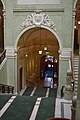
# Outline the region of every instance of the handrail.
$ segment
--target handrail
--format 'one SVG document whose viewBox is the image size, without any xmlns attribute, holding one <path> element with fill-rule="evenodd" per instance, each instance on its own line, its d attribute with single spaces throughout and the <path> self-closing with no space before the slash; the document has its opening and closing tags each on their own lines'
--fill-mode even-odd
<svg viewBox="0 0 80 120">
<path fill-rule="evenodd" d="M 73 81 L 74 79 L 74 72 L 73 61 L 72 52 L 70 52 L 70 58 L 71 64 L 72 76 Z"/>
<path fill-rule="evenodd" d="M 4 50 L 0 55 L 0 64 L 1 64 L 5 57 L 6 50 Z"/>
<path fill-rule="evenodd" d="M 73 63 L 73 59 L 72 52 L 70 52 L 70 58 L 71 64 L 72 76 L 72 81 L 71 81 L 73 88 L 73 92 L 74 90 L 74 78 L 75 80 L 74 74 L 74 70 Z"/>
</svg>

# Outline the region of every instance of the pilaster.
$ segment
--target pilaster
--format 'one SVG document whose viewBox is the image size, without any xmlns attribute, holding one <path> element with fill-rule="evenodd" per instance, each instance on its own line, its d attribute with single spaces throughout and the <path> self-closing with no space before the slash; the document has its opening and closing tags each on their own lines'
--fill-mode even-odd
<svg viewBox="0 0 80 120">
<path fill-rule="evenodd" d="M 5 47 L 6 51 L 7 65 L 7 83 L 12 86 L 14 86 L 14 92 L 17 92 L 17 53 L 13 46 L 7 46 Z"/>
<path fill-rule="evenodd" d="M 62 86 L 66 86 L 66 76 L 67 70 L 71 70 L 71 69 L 70 65 L 71 67 L 70 60 L 70 55 L 71 49 L 69 48 L 65 48 L 61 51 L 59 51 L 60 55 L 59 56 L 59 75 L 58 86 L 59 84 L 58 89 L 58 93 L 60 96 L 61 92 L 62 91 L 60 91 L 62 87 Z"/>
</svg>

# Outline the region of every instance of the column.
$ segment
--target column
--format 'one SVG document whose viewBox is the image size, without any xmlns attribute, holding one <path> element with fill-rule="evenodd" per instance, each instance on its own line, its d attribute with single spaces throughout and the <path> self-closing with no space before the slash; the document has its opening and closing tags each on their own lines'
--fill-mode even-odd
<svg viewBox="0 0 80 120">
<path fill-rule="evenodd" d="M 59 97 L 61 94 L 61 90 L 62 86 L 66 86 L 66 74 L 68 69 L 69 71 L 70 67 L 69 63 L 70 57 L 70 52 L 71 50 L 67 48 L 66 48 L 62 50 L 59 56 L 59 71 L 58 84 L 58 93 Z"/>
<path fill-rule="evenodd" d="M 14 54 L 14 94 L 17 94 L 18 92 L 19 87 L 18 80 L 18 63 L 17 58 L 18 56 L 16 55 L 18 55 L 16 51 Z"/>
</svg>

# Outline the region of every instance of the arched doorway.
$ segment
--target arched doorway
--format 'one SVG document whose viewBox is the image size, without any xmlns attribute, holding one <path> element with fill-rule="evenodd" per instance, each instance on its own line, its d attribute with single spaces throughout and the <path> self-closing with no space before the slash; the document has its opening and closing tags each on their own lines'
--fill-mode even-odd
<svg viewBox="0 0 80 120">
<path fill-rule="evenodd" d="M 22 35 L 19 39 L 19 41 L 17 45 L 18 51 L 18 71 L 21 71 L 19 70 L 20 66 L 23 68 L 22 86 L 24 86 L 24 82 L 25 84 L 27 80 L 28 84 L 29 83 L 37 85 L 40 85 L 41 81 L 41 76 L 40 65 L 41 67 L 40 61 L 42 57 L 43 56 L 44 56 L 48 55 L 53 56 L 58 60 L 59 58 L 59 54 L 58 52 L 60 48 L 59 49 L 59 44 L 57 39 L 53 33 L 48 30 L 44 28 L 38 27 L 34 27 L 36 28 L 32 28 L 28 30 L 24 33 Z M 20 72 L 18 73 L 19 77 L 18 83 L 20 83 Z M 39 54 L 40 49 L 42 52 L 42 54 Z M 47 49 L 47 50 L 44 49 L 46 45 Z M 47 72 L 47 66 L 44 67 L 46 67 L 45 69 Z M 45 62 L 45 65 L 47 65 L 47 62 Z M 52 65 L 53 65 L 52 61 L 51 64 Z"/>
<path fill-rule="evenodd" d="M 44 85 L 45 87 L 56 88 L 58 87 L 58 61 L 54 56 L 46 55 L 44 56 L 42 56 L 40 63 L 40 79 L 43 80 Z"/>
<path fill-rule="evenodd" d="M 1 0 L 0 1 L 0 52 L 2 52 L 4 48 L 4 25 L 3 12 L 3 5 L 1 1 Z"/>
</svg>

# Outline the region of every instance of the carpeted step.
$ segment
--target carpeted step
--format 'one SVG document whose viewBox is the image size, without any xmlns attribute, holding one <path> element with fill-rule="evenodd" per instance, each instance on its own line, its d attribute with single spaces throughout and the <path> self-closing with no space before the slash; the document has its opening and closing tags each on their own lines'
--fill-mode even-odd
<svg viewBox="0 0 80 120">
<path fill-rule="evenodd" d="M 35 91 L 34 96 L 41 97 L 45 97 L 46 96 L 47 88 L 45 87 L 38 87 Z"/>
<path fill-rule="evenodd" d="M 54 113 L 55 109 L 54 111 L 55 107 L 55 99 L 53 98 L 42 98 L 39 110 L 38 111 L 36 118 L 36 120 L 46 120 L 51 117 L 54 117 Z"/>
<path fill-rule="evenodd" d="M 17 96 L 16 98 L 7 110 L 0 119 L 1 120 L 29 120 L 30 116 L 32 111 L 37 98 L 36 97 L 22 96 Z"/>
<path fill-rule="evenodd" d="M 23 94 L 23 95 L 28 96 L 30 96 L 31 92 L 33 91 L 34 87 L 27 87 L 24 93 Z"/>
<path fill-rule="evenodd" d="M 51 88 L 50 89 L 49 96 L 47 97 L 54 97 L 54 99 L 57 95 L 57 89 Z"/>
<path fill-rule="evenodd" d="M 2 108 L 11 97 L 11 95 L 0 95 L 0 111 Z"/>
</svg>

